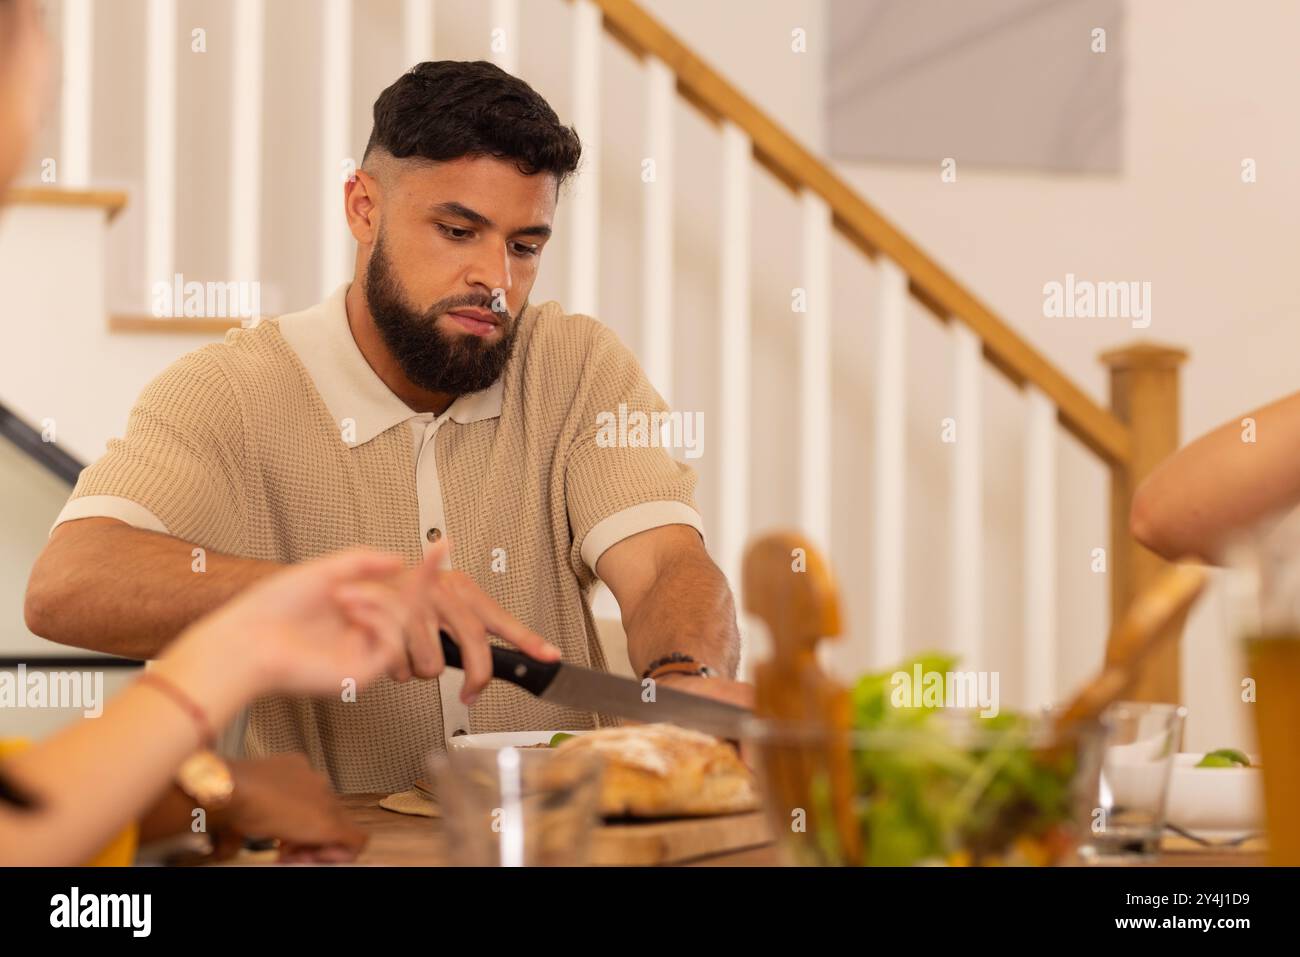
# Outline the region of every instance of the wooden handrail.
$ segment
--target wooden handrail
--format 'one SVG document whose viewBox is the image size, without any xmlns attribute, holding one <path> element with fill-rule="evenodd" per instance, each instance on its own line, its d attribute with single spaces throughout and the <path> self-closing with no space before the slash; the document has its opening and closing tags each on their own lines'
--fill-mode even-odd
<svg viewBox="0 0 1300 957">
<path fill-rule="evenodd" d="M 1131 453 L 1129 428 L 1080 389 L 866 201 L 827 166 L 632 0 L 591 0 L 601 11 L 606 31 L 638 58 L 654 55 L 675 73 L 678 93 L 713 122 L 731 121 L 749 136 L 756 160 L 792 191 L 813 190 L 832 207 L 835 228 L 868 256 L 886 255 L 908 274 L 910 293 L 943 321 L 953 318 L 965 324 L 981 339 L 984 357 L 1018 387 L 1032 383 L 1055 403 L 1060 423 L 1110 466 L 1125 466 Z"/>
<path fill-rule="evenodd" d="M 74 207 L 96 207 L 104 209 L 110 222 L 125 206 L 128 200 L 125 192 L 108 190 L 67 189 L 59 187 L 23 187 L 10 189 L 0 197 L 0 206 L 15 205 L 36 205 Z"/>
<path fill-rule="evenodd" d="M 204 317 L 158 317 L 136 314 L 115 314 L 109 316 L 109 331 L 113 333 L 160 333 L 215 334 L 224 336 L 228 330 L 241 328 L 242 323 L 239 319 Z"/>
</svg>

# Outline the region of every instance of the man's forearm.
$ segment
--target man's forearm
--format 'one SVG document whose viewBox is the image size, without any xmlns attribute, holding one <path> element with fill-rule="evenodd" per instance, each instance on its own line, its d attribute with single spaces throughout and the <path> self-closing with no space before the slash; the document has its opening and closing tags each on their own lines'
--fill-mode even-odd
<svg viewBox="0 0 1300 957">
<path fill-rule="evenodd" d="M 282 565 L 207 551 L 197 563 L 193 544 L 165 535 L 137 529 L 112 519 L 84 519 L 59 526 L 35 564 L 29 582 L 25 606 L 27 625 L 34 633 L 63 644 L 139 659 L 153 658 L 185 627 Z"/>
<path fill-rule="evenodd" d="M 740 645 L 733 597 L 725 577 L 711 559 L 702 551 L 682 554 L 666 563 L 650 588 L 624 622 L 628 640 L 628 653 L 633 670 L 639 675 L 654 661 L 673 652 L 683 653 L 718 670 L 726 677 L 734 678 L 739 662 Z"/>
</svg>

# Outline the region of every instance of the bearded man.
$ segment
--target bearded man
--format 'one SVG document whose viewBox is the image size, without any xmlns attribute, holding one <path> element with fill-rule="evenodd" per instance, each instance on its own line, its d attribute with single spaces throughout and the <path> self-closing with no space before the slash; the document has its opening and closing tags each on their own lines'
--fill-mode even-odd
<svg viewBox="0 0 1300 957">
<path fill-rule="evenodd" d="M 505 641 L 536 657 L 607 667 L 588 601 L 599 578 L 620 603 L 632 668 L 674 687 L 746 704 L 752 689 L 733 680 L 740 646 L 731 590 L 704 548 L 692 471 L 659 447 L 626 447 L 598 441 L 599 422 L 621 406 L 651 414 L 666 408 L 629 351 L 597 320 L 529 302 L 563 183 L 580 162 L 579 138 L 527 84 L 489 64 L 441 61 L 419 64 L 381 94 L 361 169 L 343 188 L 343 208 L 357 247 L 353 280 L 307 311 L 263 321 L 180 359 L 143 390 L 122 438 L 82 474 L 32 574 L 25 608 L 30 629 L 56 641 L 137 658 L 152 658 L 187 625 L 278 568 L 358 544 L 402 554 L 414 568 L 430 550 L 444 551 L 454 571 L 441 579 L 427 619 L 407 625 L 408 661 L 363 692 L 330 699 L 265 698 L 251 708 L 245 743 L 249 755 L 301 751 L 344 792 L 404 789 L 423 772 L 428 754 L 463 732 L 592 728 L 598 717 L 546 703 L 491 677 L 489 644 Z M 439 627 L 459 645 L 465 669 L 445 671 Z"/>
</svg>

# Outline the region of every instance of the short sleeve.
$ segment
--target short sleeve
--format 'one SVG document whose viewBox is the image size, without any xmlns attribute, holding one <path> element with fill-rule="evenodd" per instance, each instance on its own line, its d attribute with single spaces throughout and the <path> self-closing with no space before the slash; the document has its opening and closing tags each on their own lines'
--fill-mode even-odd
<svg viewBox="0 0 1300 957">
<path fill-rule="evenodd" d="M 596 325 L 573 407 L 565 473 L 565 491 L 571 530 L 580 561 L 593 571 L 603 551 L 627 537 L 649 529 L 672 524 L 690 525 L 703 536 L 703 525 L 695 503 L 695 471 L 672 456 L 671 449 L 681 447 L 689 457 L 704 438 L 697 415 L 671 412 L 628 349 L 605 327 Z"/>
<path fill-rule="evenodd" d="M 105 515 L 219 550 L 238 551 L 242 543 L 246 512 L 243 490 L 244 437 L 242 416 L 237 398 L 217 359 L 202 349 L 180 359 L 147 385 L 130 414 L 124 438 L 109 440 L 106 454 L 83 471 L 58 521 Z"/>
</svg>

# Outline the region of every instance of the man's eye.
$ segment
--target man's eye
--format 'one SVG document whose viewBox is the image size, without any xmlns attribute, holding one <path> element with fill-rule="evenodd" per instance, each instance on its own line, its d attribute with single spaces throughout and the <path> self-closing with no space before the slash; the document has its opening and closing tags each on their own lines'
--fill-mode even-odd
<svg viewBox="0 0 1300 957">
<path fill-rule="evenodd" d="M 468 229 L 450 226 L 443 224 L 436 224 L 438 229 L 445 235 L 456 240 L 466 239 L 472 236 L 472 231 Z"/>
<path fill-rule="evenodd" d="M 538 254 L 539 250 L 537 246 L 521 243 L 513 244 L 515 254 L 521 256 L 534 256 Z"/>
</svg>

